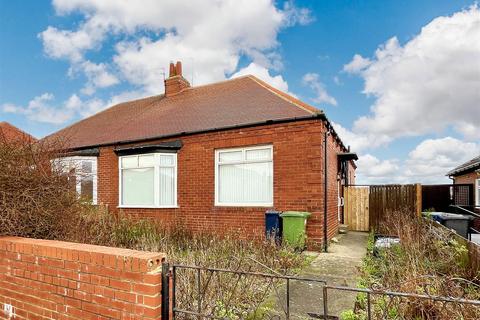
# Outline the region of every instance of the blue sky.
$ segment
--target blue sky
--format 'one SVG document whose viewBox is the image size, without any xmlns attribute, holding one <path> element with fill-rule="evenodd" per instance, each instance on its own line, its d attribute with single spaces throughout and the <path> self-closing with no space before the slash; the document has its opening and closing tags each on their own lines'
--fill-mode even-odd
<svg viewBox="0 0 480 320">
<path fill-rule="evenodd" d="M 96 0 L 14 1 L 0 0 L 0 120 L 5 120 L 38 137 L 44 136 L 120 101 L 162 92 L 162 72 L 170 60 L 183 59 L 184 72 L 196 84 L 208 83 L 246 73 L 253 73 L 281 89 L 289 92 L 325 111 L 344 141 L 360 154 L 358 182 L 445 182 L 444 173 L 451 167 L 480 153 L 480 110 L 478 93 L 480 86 L 480 12 L 472 1 L 356 1 L 226 1 L 220 4 L 213 1 L 182 2 L 178 1 L 108 2 Z"/>
</svg>

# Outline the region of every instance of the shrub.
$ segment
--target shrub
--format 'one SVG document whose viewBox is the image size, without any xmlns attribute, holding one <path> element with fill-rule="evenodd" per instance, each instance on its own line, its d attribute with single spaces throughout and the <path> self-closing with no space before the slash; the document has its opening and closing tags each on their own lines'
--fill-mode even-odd
<svg viewBox="0 0 480 320">
<path fill-rule="evenodd" d="M 0 235 L 13 235 L 39 238 L 56 239 L 63 238 L 72 217 L 82 210 L 82 203 L 78 200 L 74 191 L 65 176 L 58 175 L 51 171 L 50 160 L 58 156 L 56 150 L 60 143 L 35 143 L 28 141 L 17 141 L 12 144 L 0 138 Z"/>
<path fill-rule="evenodd" d="M 163 225 L 155 220 L 137 219 L 127 216 L 112 214 L 102 207 L 92 206 L 78 197 L 68 178 L 53 160 L 63 155 L 57 150 L 63 150 L 63 144 L 58 141 L 47 143 L 33 143 L 29 142 L 10 144 L 0 140 L 0 235 L 7 235 L 69 241 L 150 251 L 166 252 L 169 261 L 179 264 L 196 265 L 226 269 L 286 274 L 291 273 L 306 264 L 306 258 L 289 247 L 279 247 L 272 242 L 240 240 L 237 234 L 225 234 L 220 236 L 207 233 L 194 234 L 181 225 Z M 263 279 L 249 279 L 230 274 L 225 274 L 214 278 L 210 277 L 209 285 L 205 289 L 205 300 L 218 302 L 205 308 L 207 312 L 232 318 L 255 318 L 266 313 L 268 308 L 259 306 L 277 283 Z M 178 291 L 183 296 L 178 296 L 177 302 L 192 310 L 197 285 L 194 272 L 179 272 Z M 255 313 L 251 314 L 253 310 L 260 310 L 259 314 Z M 204 279 L 210 276 L 206 273 Z"/>
<path fill-rule="evenodd" d="M 436 226 L 423 218 L 404 218 L 409 216 L 402 212 L 394 212 L 389 215 L 385 227 L 388 233 L 398 235 L 400 239 L 400 243 L 387 249 L 382 249 L 373 255 L 373 233 L 369 238 L 368 253 L 363 262 L 361 270 L 362 276 L 359 282 L 360 286 L 378 290 L 384 290 L 440 296 L 456 297 L 476 300 L 480 300 L 480 279 L 468 268 L 468 251 L 464 244 L 460 243 L 450 231 Z M 372 310 L 374 319 L 477 319 L 480 312 L 480 308 L 475 306 L 436 302 L 430 300 L 409 298 L 392 298 L 380 295 L 372 295 Z M 365 304 L 357 302 L 357 314 L 364 314 L 366 309 Z"/>
</svg>

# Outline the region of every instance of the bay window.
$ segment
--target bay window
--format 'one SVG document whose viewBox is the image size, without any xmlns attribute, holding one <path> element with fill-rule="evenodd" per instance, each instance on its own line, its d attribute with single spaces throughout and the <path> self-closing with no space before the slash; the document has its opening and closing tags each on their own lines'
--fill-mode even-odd
<svg viewBox="0 0 480 320">
<path fill-rule="evenodd" d="M 271 145 L 263 146 L 216 150 L 215 155 L 215 205 L 220 206 L 263 206 L 268 207 L 273 206 L 273 149 Z"/>
<path fill-rule="evenodd" d="M 97 157 L 75 156 L 71 157 L 67 157 L 56 159 L 53 162 L 54 168 L 61 174 L 65 175 L 72 187 L 82 199 L 89 201 L 93 204 L 97 204 Z"/>
<path fill-rule="evenodd" d="M 153 153 L 146 154 L 123 156 L 119 157 L 119 172 L 120 190 L 119 199 L 120 207 L 124 207 L 169 208 L 177 206 L 177 155 L 172 153 Z"/>
</svg>

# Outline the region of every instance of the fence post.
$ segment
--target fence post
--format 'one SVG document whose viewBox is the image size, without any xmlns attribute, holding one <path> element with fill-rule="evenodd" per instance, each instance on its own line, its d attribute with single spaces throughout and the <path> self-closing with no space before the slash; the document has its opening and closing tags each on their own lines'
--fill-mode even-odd
<svg viewBox="0 0 480 320">
<path fill-rule="evenodd" d="M 421 217 L 422 211 L 422 185 L 418 183 L 416 185 L 416 213 L 417 217 Z"/>
<path fill-rule="evenodd" d="M 325 320 L 328 320 L 328 295 L 327 291 L 328 289 L 326 285 L 324 286 L 323 287 L 323 316 Z"/>
<path fill-rule="evenodd" d="M 163 261 L 162 266 L 162 278 L 161 297 L 162 301 L 161 308 L 161 319 L 164 320 L 168 320 L 170 315 L 169 313 L 170 305 L 170 289 L 169 285 L 170 281 L 169 276 L 169 271 L 170 267 L 168 263 Z"/>
</svg>

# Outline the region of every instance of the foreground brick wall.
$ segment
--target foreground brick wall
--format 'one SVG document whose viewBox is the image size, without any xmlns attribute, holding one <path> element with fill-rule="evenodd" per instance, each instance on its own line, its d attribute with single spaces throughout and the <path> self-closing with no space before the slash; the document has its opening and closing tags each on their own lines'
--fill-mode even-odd
<svg viewBox="0 0 480 320">
<path fill-rule="evenodd" d="M 11 237 L 0 237 L 0 319 L 7 319 L 3 312 L 5 303 L 13 306 L 16 319 L 160 319 L 161 309 L 161 263 L 164 258 L 163 254 L 64 242 Z"/>
</svg>

